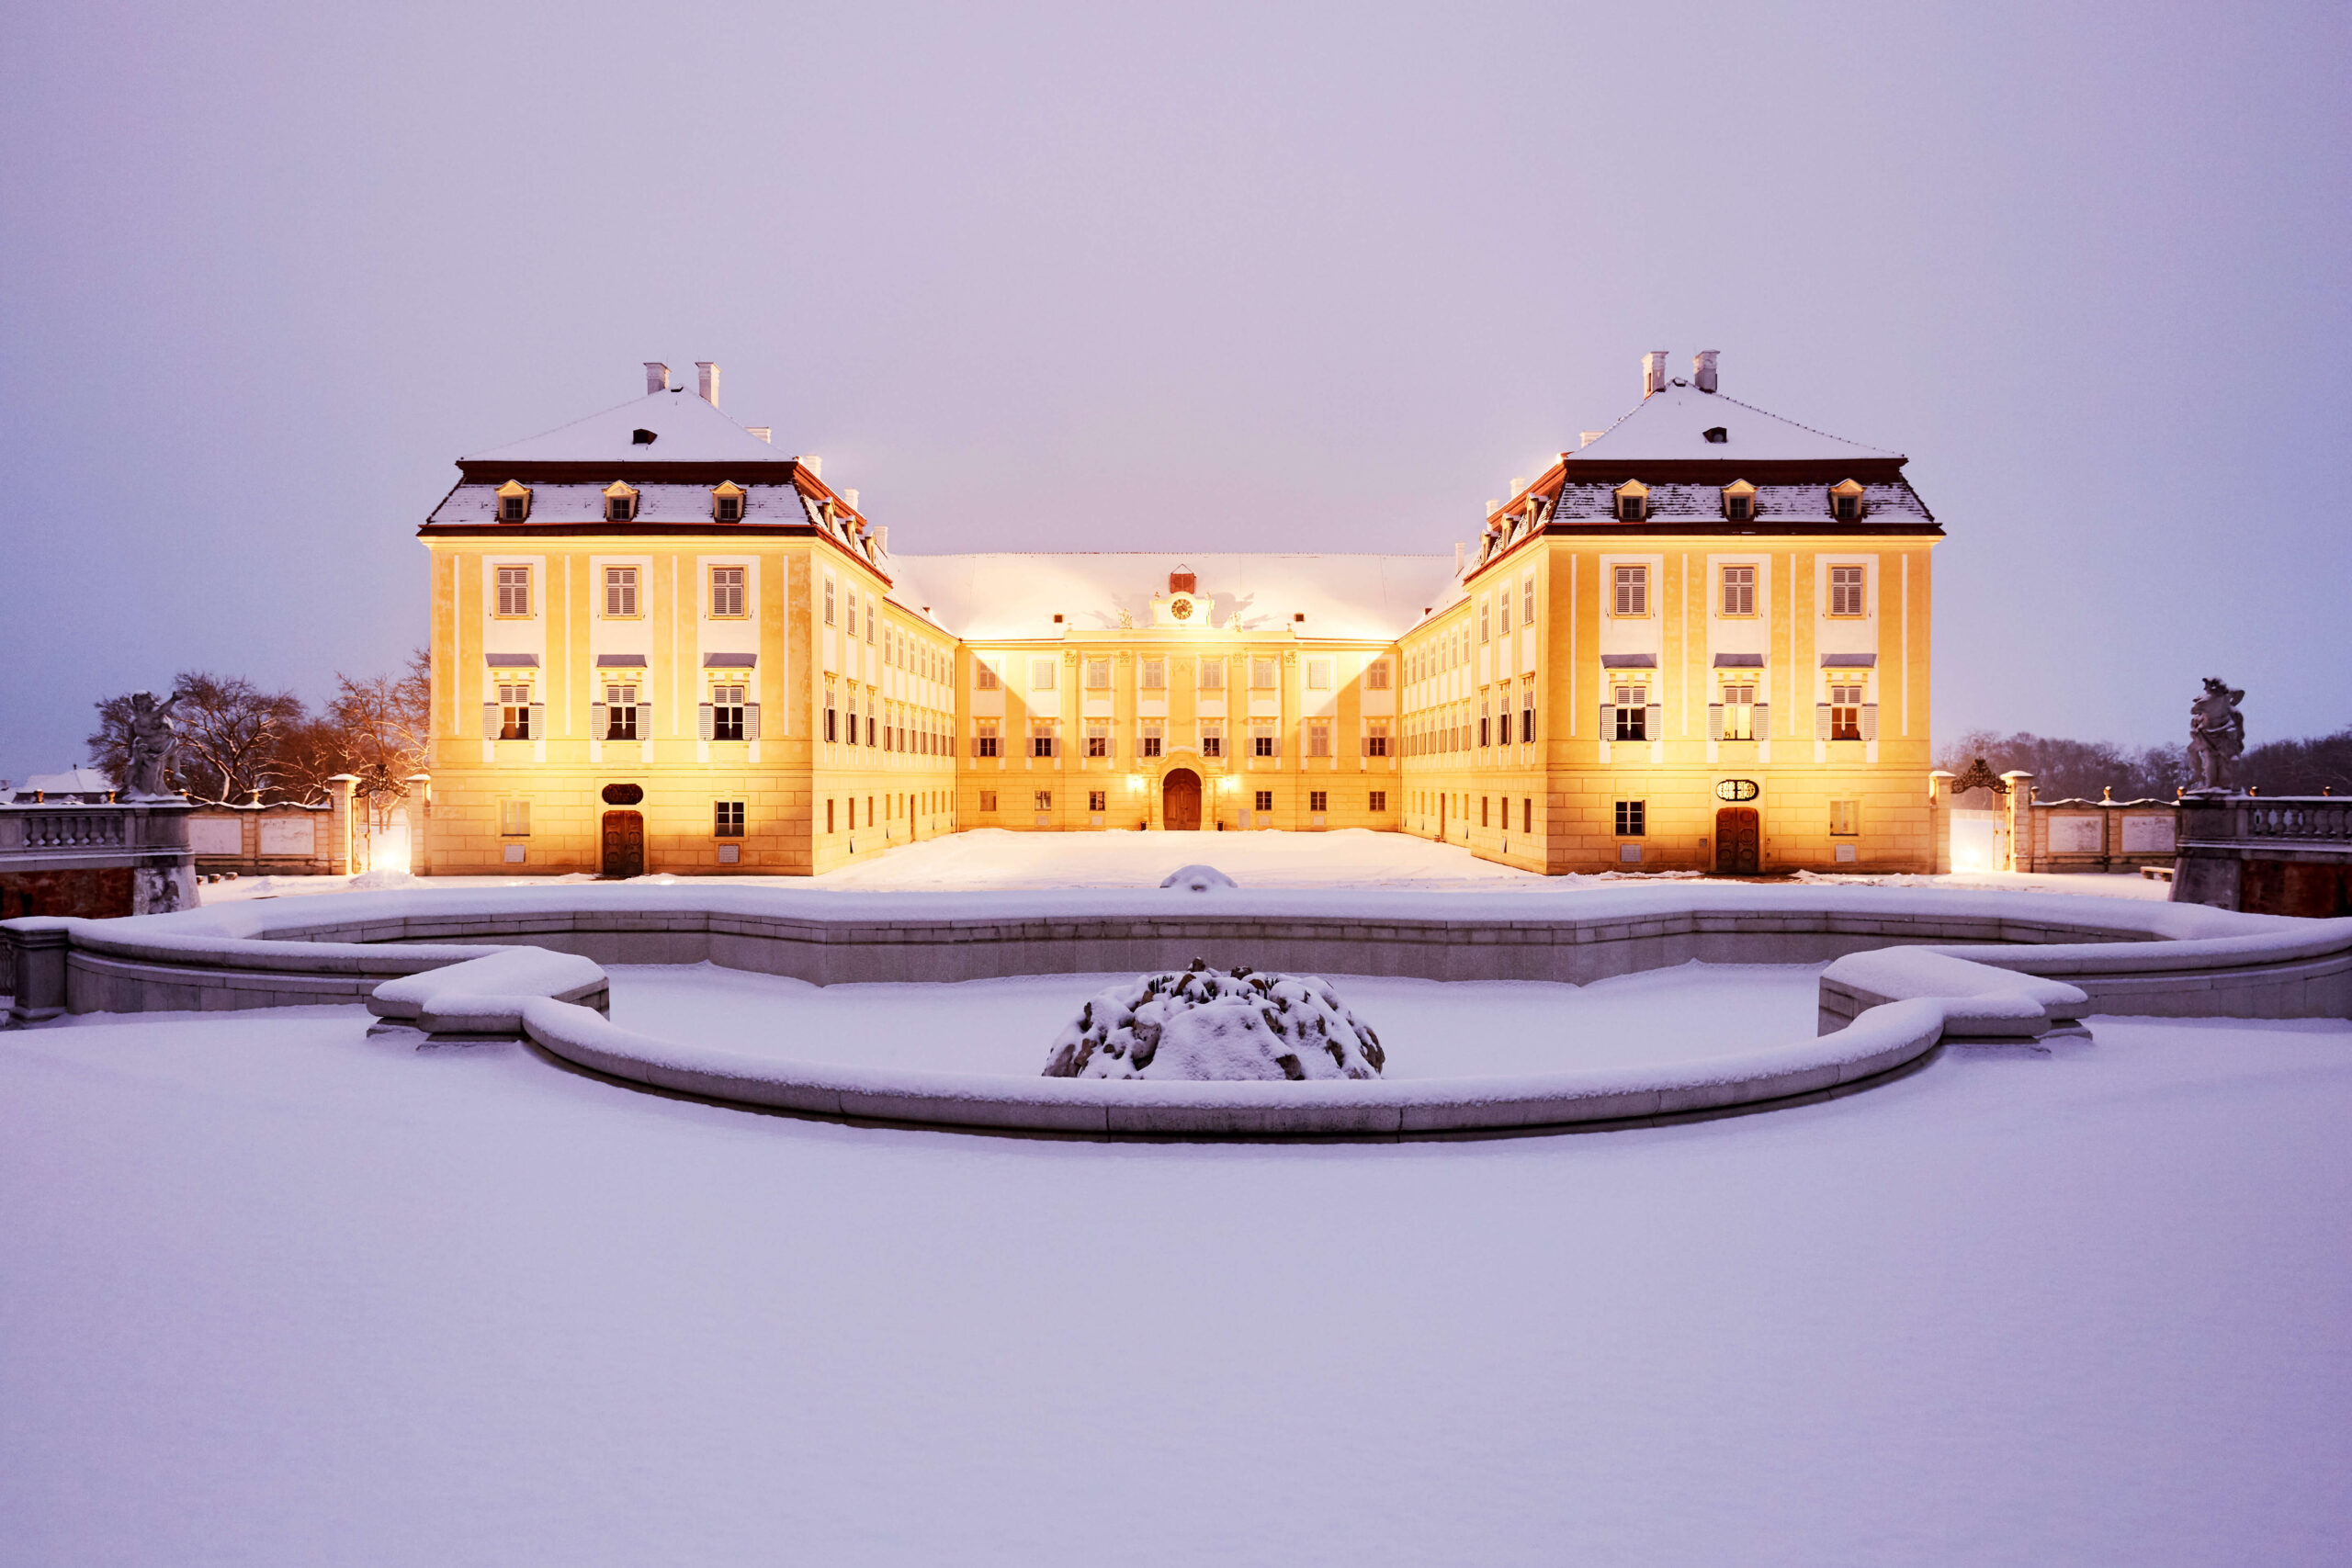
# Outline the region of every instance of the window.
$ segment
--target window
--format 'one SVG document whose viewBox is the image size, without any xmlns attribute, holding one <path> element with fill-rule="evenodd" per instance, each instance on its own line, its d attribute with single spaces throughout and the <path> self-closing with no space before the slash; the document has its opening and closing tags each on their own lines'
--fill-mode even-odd
<svg viewBox="0 0 2352 1568">
<path fill-rule="evenodd" d="M 730 482 L 716 488 L 713 492 L 713 516 L 716 521 L 723 523 L 740 522 L 743 519 L 745 492 Z"/>
<path fill-rule="evenodd" d="M 1643 565 L 1620 565 L 1613 569 L 1614 599 L 1613 604 L 1614 615 L 1621 616 L 1644 616 L 1647 615 L 1647 567 Z"/>
<path fill-rule="evenodd" d="M 1088 807 L 1090 813 L 1101 813 L 1106 810 L 1107 791 L 1089 791 Z"/>
<path fill-rule="evenodd" d="M 1327 719 L 1312 719 L 1306 725 L 1306 755 L 1311 758 L 1327 758 L 1331 755 L 1330 721 Z"/>
<path fill-rule="evenodd" d="M 1390 669 L 1388 661 L 1384 659 L 1373 660 L 1366 667 L 1364 676 L 1364 685 L 1367 690 L 1385 691 L 1390 689 Z"/>
<path fill-rule="evenodd" d="M 1146 659 L 1140 662 L 1140 687 L 1145 690 L 1164 690 L 1166 683 L 1165 678 L 1166 661 L 1161 659 Z"/>
<path fill-rule="evenodd" d="M 1751 740 L 1755 739 L 1755 685 L 1746 682 L 1736 684 L 1725 684 L 1722 689 L 1722 739 L 1727 740 Z"/>
<path fill-rule="evenodd" d="M 1479 808 L 1480 827 L 1485 828 L 1490 826 L 1489 814 L 1489 805 L 1490 797 L 1482 795 L 1479 798 Z"/>
<path fill-rule="evenodd" d="M 1736 523 L 1750 523 L 1756 519 L 1756 492 L 1753 486 L 1742 481 L 1724 488 L 1722 493 L 1723 514 L 1726 521 Z"/>
<path fill-rule="evenodd" d="M 1532 743 L 1535 739 L 1535 690 L 1533 682 L 1532 679 L 1522 682 L 1521 694 L 1521 740 L 1525 743 Z"/>
<path fill-rule="evenodd" d="M 1272 758 L 1278 754 L 1278 740 L 1273 719 L 1258 719 L 1252 721 L 1251 756 L 1258 758 Z"/>
<path fill-rule="evenodd" d="M 984 691 L 998 690 L 1001 684 L 999 673 L 993 664 L 985 660 L 976 660 L 974 663 L 976 689 Z"/>
<path fill-rule="evenodd" d="M 1328 811 L 1328 791 L 1310 791 L 1310 812 L 1319 815 Z"/>
<path fill-rule="evenodd" d="M 1861 719 L 1864 687 L 1859 683 L 1842 683 L 1834 677 L 1829 691 L 1830 720 L 1829 739 L 1836 740 L 1858 740 L 1862 739 Z"/>
<path fill-rule="evenodd" d="M 1223 757 L 1223 726 L 1221 721 L 1210 720 L 1201 723 L 1201 754 L 1207 759 L 1218 759 Z"/>
<path fill-rule="evenodd" d="M 1857 799 L 1837 799 L 1829 802 L 1830 813 L 1829 833 L 1834 836 L 1859 836 L 1859 820 L 1860 801 Z"/>
<path fill-rule="evenodd" d="M 1106 659 L 1091 659 L 1085 661 L 1085 684 L 1089 690 L 1108 690 L 1111 685 L 1111 661 Z"/>
<path fill-rule="evenodd" d="M 1522 580 L 1521 590 L 1521 626 L 1532 626 L 1535 620 L 1535 602 L 1536 585 L 1534 577 L 1532 573 Z"/>
<path fill-rule="evenodd" d="M 1090 759 L 1108 759 L 1112 754 L 1112 747 L 1109 719 L 1090 719 L 1086 721 L 1085 756 Z"/>
<path fill-rule="evenodd" d="M 1507 584 L 1496 593 L 1498 635 L 1507 637 L 1512 629 L 1511 612 L 1511 596 Z"/>
<path fill-rule="evenodd" d="M 1619 800 L 1614 803 L 1615 814 L 1615 836 L 1623 838 L 1645 836 L 1645 800 Z"/>
<path fill-rule="evenodd" d="M 1721 570 L 1721 615 L 1727 616 L 1752 616 L 1755 613 L 1756 568 L 1752 566 L 1727 566 Z"/>
<path fill-rule="evenodd" d="M 829 575 L 824 581 L 823 591 L 823 617 L 825 626 L 836 625 L 835 601 L 836 597 L 836 583 Z"/>
<path fill-rule="evenodd" d="M 510 479 L 495 491 L 498 501 L 498 520 L 503 523 L 519 523 L 527 520 L 530 508 L 530 490 Z"/>
<path fill-rule="evenodd" d="M 1832 519 L 1843 523 L 1860 522 L 1866 513 L 1863 487 L 1849 479 L 1832 489 L 1829 493 Z"/>
<path fill-rule="evenodd" d="M 1497 745 L 1507 747 L 1512 743 L 1512 717 L 1509 693 L 1506 688 L 1497 697 Z"/>
<path fill-rule="evenodd" d="M 1532 797 L 1522 798 L 1521 827 L 1521 833 L 1532 833 Z"/>
<path fill-rule="evenodd" d="M 829 797 L 825 804 L 826 833 L 831 834 L 837 831 L 836 823 L 836 801 Z"/>
<path fill-rule="evenodd" d="M 994 814 L 998 808 L 996 792 L 988 790 L 979 791 L 978 808 L 983 814 Z"/>
<path fill-rule="evenodd" d="M 605 688 L 606 728 L 603 739 L 610 740 L 633 740 L 639 739 L 638 714 L 639 688 L 632 682 L 607 682 Z"/>
<path fill-rule="evenodd" d="M 824 694 L 824 739 L 829 743 L 836 742 L 838 739 L 836 690 L 831 681 L 828 678 Z"/>
<path fill-rule="evenodd" d="M 745 805 L 740 801 L 718 801 L 714 803 L 714 838 L 739 838 L 744 836 Z"/>
<path fill-rule="evenodd" d="M 495 592 L 496 614 L 501 616 L 528 616 L 532 614 L 531 569 L 526 565 L 495 568 Z"/>
<path fill-rule="evenodd" d="M 710 570 L 710 615 L 715 617 L 743 617 L 746 613 L 746 569 L 742 567 L 715 567 Z"/>
<path fill-rule="evenodd" d="M 499 739 L 532 739 L 531 724 L 532 688 L 528 683 L 502 682 L 497 687 L 500 719 Z"/>
<path fill-rule="evenodd" d="M 1032 735 L 1032 757 L 1036 758 L 1053 758 L 1056 754 L 1056 738 L 1053 721 L 1039 721 L 1033 725 Z"/>
<path fill-rule="evenodd" d="M 1477 637 L 1481 646 L 1491 641 L 1491 602 L 1483 595 L 1478 604 Z"/>
<path fill-rule="evenodd" d="M 1485 748 L 1492 744 L 1492 730 L 1489 702 L 1482 697 L 1479 707 L 1476 733 L 1476 743 L 1478 747 Z"/>
<path fill-rule="evenodd" d="M 1222 691 L 1225 686 L 1225 660 L 1221 658 L 1203 658 L 1199 665 L 1199 688 L 1205 691 Z"/>
<path fill-rule="evenodd" d="M 1862 616 L 1866 614 L 1865 569 L 1860 566 L 1834 566 L 1829 569 L 1830 596 L 1830 614 L 1834 616 Z"/>
<path fill-rule="evenodd" d="M 1052 808 L 1052 793 L 1048 790 L 1039 790 L 1033 792 L 1034 809 L 1040 813 L 1050 812 Z"/>
<path fill-rule="evenodd" d="M 1311 659 L 1307 660 L 1306 686 L 1309 690 L 1327 691 L 1332 687 L 1333 661 L 1329 659 Z"/>
<path fill-rule="evenodd" d="M 1251 660 L 1251 685 L 1253 690 L 1273 690 L 1278 688 L 1277 662 L 1272 659 L 1260 658 Z"/>
<path fill-rule="evenodd" d="M 1148 760 L 1162 756 L 1164 732 L 1164 721 L 1157 719 L 1142 721 L 1139 738 L 1139 755 Z"/>
<path fill-rule="evenodd" d="M 1385 757 L 1389 755 L 1390 722 L 1387 718 L 1375 718 L 1367 721 L 1367 732 L 1365 739 L 1365 754 L 1369 757 Z"/>
<path fill-rule="evenodd" d="M 876 641 L 876 594 L 869 592 L 866 602 L 865 619 L 865 641 L 870 645 Z"/>
<path fill-rule="evenodd" d="M 1647 732 L 1646 714 L 1647 694 L 1646 684 L 1622 683 L 1614 686 L 1614 731 L 1611 739 L 1622 741 L 1637 741 L 1652 739 Z"/>
<path fill-rule="evenodd" d="M 1273 793 L 1269 790 L 1254 791 L 1254 809 L 1260 812 L 1271 812 L 1273 807 Z"/>
<path fill-rule="evenodd" d="M 714 685 L 711 692 L 712 730 L 711 739 L 718 740 L 740 740 L 745 739 L 745 687 L 739 684 Z"/>
<path fill-rule="evenodd" d="M 999 720 L 991 719 L 976 720 L 975 748 L 974 756 L 980 758 L 994 758 L 1000 755 Z"/>
<path fill-rule="evenodd" d="M 1387 810 L 1385 791 L 1372 791 L 1368 793 L 1367 809 L 1373 813 L 1384 813 Z"/>
<path fill-rule="evenodd" d="M 503 837 L 527 837 L 530 833 L 530 802 L 526 799 L 509 798 L 500 801 L 500 831 Z"/>
<path fill-rule="evenodd" d="M 605 614 L 609 619 L 638 616 L 639 568 L 634 567 L 607 567 L 605 570 Z"/>
<path fill-rule="evenodd" d="M 625 522 L 635 520 L 638 510 L 638 494 L 624 484 L 617 483 L 605 491 L 605 521 Z"/>
<path fill-rule="evenodd" d="M 1637 483 L 1630 481 L 1614 493 L 1614 513 L 1617 520 L 1623 522 L 1641 522 L 1647 518 L 1647 493 L 1645 489 Z"/>
<path fill-rule="evenodd" d="M 1051 658 L 1039 658 L 1031 660 L 1030 690 L 1036 692 L 1053 691 L 1056 686 L 1057 660 Z"/>
</svg>

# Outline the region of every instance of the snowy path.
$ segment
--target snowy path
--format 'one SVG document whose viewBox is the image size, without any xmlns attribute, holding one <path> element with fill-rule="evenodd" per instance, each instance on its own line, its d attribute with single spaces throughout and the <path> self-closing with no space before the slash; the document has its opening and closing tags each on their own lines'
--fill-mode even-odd
<svg viewBox="0 0 2352 1568">
<path fill-rule="evenodd" d="M 95 1020 L 0 1038 L 0 1562 L 143 1564 L 1140 1563 L 2326 1563 L 2352 1557 L 2352 1027 L 2099 1021 L 2097 1044 L 1941 1057 L 1912 1077 L 1831 1104 L 1679 1127 L 1484 1142 L 1295 1146 L 1106 1145 L 846 1128 L 676 1102 L 565 1074 L 514 1046 L 422 1053 L 364 1041 L 351 1010 L 211 1019 Z"/>
</svg>

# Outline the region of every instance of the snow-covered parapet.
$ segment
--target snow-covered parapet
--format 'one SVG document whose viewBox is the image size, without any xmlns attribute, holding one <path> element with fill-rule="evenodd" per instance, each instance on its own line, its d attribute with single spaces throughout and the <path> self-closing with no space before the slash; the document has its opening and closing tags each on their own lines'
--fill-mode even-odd
<svg viewBox="0 0 2352 1568">
<path fill-rule="evenodd" d="M 1315 976 L 1236 970 L 1217 973 L 1197 959 L 1190 971 L 1156 973 L 1099 993 L 1054 1043 L 1046 1077 L 1196 1080 L 1294 1080 L 1378 1077 L 1385 1058 L 1375 1033 L 1340 1003 L 1328 982 Z"/>
<path fill-rule="evenodd" d="M 1196 863 L 1184 866 L 1170 874 L 1159 886 L 1164 889 L 1182 889 L 1195 892 L 1205 892 L 1216 888 L 1231 888 L 1238 886 L 1234 880 L 1213 866 Z"/>
</svg>

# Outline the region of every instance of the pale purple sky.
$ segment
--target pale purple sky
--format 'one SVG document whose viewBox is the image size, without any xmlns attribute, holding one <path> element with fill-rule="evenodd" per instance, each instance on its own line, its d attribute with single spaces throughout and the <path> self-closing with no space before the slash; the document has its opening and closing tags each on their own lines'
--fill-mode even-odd
<svg viewBox="0 0 2352 1568">
<path fill-rule="evenodd" d="M 506 6 L 17 6 L 0 56 L 0 437 L 8 483 L 0 775 L 76 761 L 96 698 L 205 666 L 323 697 L 335 671 L 388 669 L 425 635 L 424 554 L 412 531 L 454 478 L 452 459 L 616 403 L 641 389 L 640 360 L 720 361 L 729 412 L 825 460 L 904 551 L 1099 547 L 1449 551 L 1509 481 L 1636 401 L 1641 352 L 1720 348 L 1725 392 L 1851 439 L 1901 450 L 1951 537 L 1938 551 L 1937 734 L 1984 725 L 2141 742 L 2175 739 L 2201 674 L 2243 684 L 2255 740 L 2352 722 L 2337 670 L 2352 560 L 2343 542 L 2352 253 L 2352 8 L 2315 6 L 1289 7 Z"/>
</svg>

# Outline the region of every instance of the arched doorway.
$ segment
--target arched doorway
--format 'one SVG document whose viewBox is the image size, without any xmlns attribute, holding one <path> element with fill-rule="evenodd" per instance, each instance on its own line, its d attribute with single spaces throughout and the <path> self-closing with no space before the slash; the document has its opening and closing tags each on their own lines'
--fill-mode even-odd
<svg viewBox="0 0 2352 1568">
<path fill-rule="evenodd" d="M 1170 830 L 1199 830 L 1202 820 L 1202 780 L 1196 773 L 1185 768 L 1170 770 L 1163 780 L 1162 824 Z"/>
<path fill-rule="evenodd" d="M 1718 874 L 1757 874 L 1760 869 L 1760 845 L 1759 817 L 1756 807 L 1728 807 L 1719 809 L 1716 818 L 1715 870 Z"/>
<path fill-rule="evenodd" d="M 643 874 L 645 870 L 643 822 L 641 815 L 635 811 L 607 811 L 602 818 L 602 874 L 608 877 L 632 877 Z"/>
</svg>

